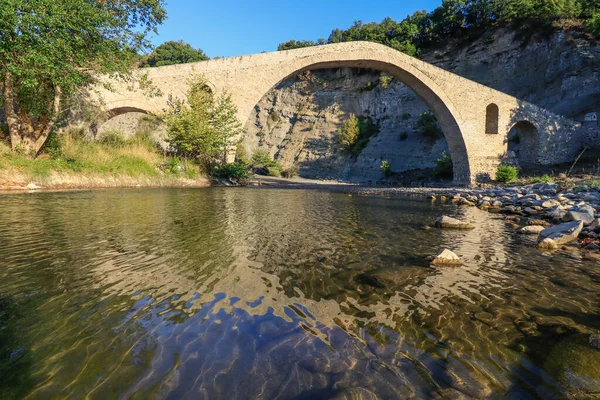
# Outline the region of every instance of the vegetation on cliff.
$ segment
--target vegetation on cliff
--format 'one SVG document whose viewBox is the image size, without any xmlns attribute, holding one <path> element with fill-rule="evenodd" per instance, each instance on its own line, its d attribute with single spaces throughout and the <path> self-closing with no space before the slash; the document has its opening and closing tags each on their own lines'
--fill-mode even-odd
<svg viewBox="0 0 600 400">
<path fill-rule="evenodd" d="M 321 38 L 317 42 L 292 40 L 279 45 L 278 50 L 284 50 L 326 44 L 355 41 L 368 41 L 380 43 L 413 56 L 418 56 L 423 48 L 446 41 L 452 37 L 463 37 L 480 36 L 492 25 L 513 23 L 533 29 L 548 26 L 565 21 L 577 21 L 583 24 L 590 33 L 600 36 L 600 3 L 595 0 L 443 0 L 442 5 L 431 12 L 419 11 L 399 22 L 388 17 L 380 22 L 364 23 L 358 20 L 348 29 L 334 29 L 327 40 Z"/>
<path fill-rule="evenodd" d="M 37 154 L 53 129 L 59 115 L 63 100 L 95 82 L 97 74 L 127 74 L 136 60 L 138 52 L 151 48 L 146 38 L 166 17 L 163 0 L 110 0 L 106 1 L 66 0 L 57 1 L 49 0 L 3 0 L 0 4 L 0 82 L 3 94 L 3 107 L 12 149 L 30 158 Z"/>
</svg>

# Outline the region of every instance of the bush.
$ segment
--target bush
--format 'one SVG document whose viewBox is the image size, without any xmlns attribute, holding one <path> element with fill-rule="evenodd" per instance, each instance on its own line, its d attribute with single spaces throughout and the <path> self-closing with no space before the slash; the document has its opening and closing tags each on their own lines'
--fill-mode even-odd
<svg viewBox="0 0 600 400">
<path fill-rule="evenodd" d="M 442 138 L 443 134 L 437 120 L 433 114 L 429 112 L 425 112 L 419 116 L 417 123 L 417 128 L 425 138 L 432 140 L 436 140 Z"/>
<path fill-rule="evenodd" d="M 553 181 L 553 178 L 546 174 L 540 177 L 534 177 L 530 179 L 530 183 L 534 184 L 541 183 L 545 183 L 545 184 L 554 182 Z"/>
<path fill-rule="evenodd" d="M 381 77 L 380 75 L 379 81 L 380 85 L 385 89 L 387 89 L 390 85 L 393 80 L 394 79 L 390 76 L 386 75 L 382 75 Z"/>
<path fill-rule="evenodd" d="M 504 183 L 508 183 L 517 179 L 518 177 L 518 170 L 514 166 L 502 165 L 503 166 L 499 166 L 496 175 L 496 180 L 499 182 Z"/>
<path fill-rule="evenodd" d="M 358 119 L 354 114 L 350 114 L 347 120 L 344 121 L 341 128 L 338 129 L 338 139 L 342 150 L 350 151 L 356 142 L 358 138 L 360 132 Z"/>
<path fill-rule="evenodd" d="M 297 177 L 299 173 L 299 169 L 297 165 L 294 165 L 290 167 L 289 168 L 282 171 L 282 176 L 285 178 L 292 178 Z"/>
<path fill-rule="evenodd" d="M 213 176 L 230 180 L 236 181 L 239 183 L 245 183 L 249 179 L 250 173 L 249 174 L 250 166 L 246 163 L 239 161 L 235 161 L 237 162 L 231 163 L 223 164 L 216 167 L 213 171 Z"/>
<path fill-rule="evenodd" d="M 408 120 L 413 116 L 409 113 L 405 112 L 406 113 L 403 113 L 401 117 L 402 117 L 403 120 Z"/>
<path fill-rule="evenodd" d="M 342 150 L 349 152 L 354 156 L 358 156 L 365 147 L 372 136 L 376 136 L 379 132 L 378 126 L 368 117 L 357 117 L 353 114 L 350 114 L 349 118 L 344 122 L 342 126 L 338 131 L 338 138 Z"/>
<path fill-rule="evenodd" d="M 119 131 L 106 131 L 102 136 L 100 140 L 101 143 L 110 146 L 117 147 L 122 146 L 126 143 L 126 139 L 125 139 L 123 134 Z"/>
<path fill-rule="evenodd" d="M 274 161 L 271 157 L 270 153 L 267 150 L 263 149 L 257 149 L 253 154 L 251 160 L 252 166 L 257 166 L 261 165 L 268 166 Z"/>
<path fill-rule="evenodd" d="M 400 141 L 404 141 L 408 139 L 408 133 L 404 132 L 401 135 L 400 133 L 399 139 Z"/>
<path fill-rule="evenodd" d="M 436 159 L 436 165 L 434 169 L 434 176 L 441 179 L 448 179 L 453 178 L 453 164 L 451 159 L 449 155 L 444 151 L 443 151 L 439 158 Z"/>
<path fill-rule="evenodd" d="M 391 169 L 391 165 L 387 160 L 383 160 L 381 163 L 380 168 L 383 174 L 386 178 L 391 176 L 392 173 Z"/>
<path fill-rule="evenodd" d="M 592 14 L 592 16 L 588 21 L 586 25 L 588 30 L 589 31 L 593 34 L 597 36 L 600 36 L 600 9 Z"/>
<path fill-rule="evenodd" d="M 251 159 L 251 168 L 264 169 L 271 176 L 281 177 L 283 168 L 279 163 L 279 162 L 273 159 L 268 151 L 264 149 L 257 149 L 254 153 Z"/>
</svg>

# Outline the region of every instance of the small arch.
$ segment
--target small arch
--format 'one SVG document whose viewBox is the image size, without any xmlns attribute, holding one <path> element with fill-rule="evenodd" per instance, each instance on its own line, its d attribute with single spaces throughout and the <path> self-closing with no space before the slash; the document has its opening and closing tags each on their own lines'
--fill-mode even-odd
<svg viewBox="0 0 600 400">
<path fill-rule="evenodd" d="M 487 106 L 486 111 L 486 131 L 485 129 L 486 134 L 499 134 L 499 108 L 497 104 L 492 103 Z"/>
<path fill-rule="evenodd" d="M 539 157 L 540 137 L 537 127 L 529 121 L 524 120 L 516 123 L 509 132 L 507 140 L 508 140 L 508 150 L 514 152 L 521 168 L 525 170 L 539 164 Z"/>
</svg>

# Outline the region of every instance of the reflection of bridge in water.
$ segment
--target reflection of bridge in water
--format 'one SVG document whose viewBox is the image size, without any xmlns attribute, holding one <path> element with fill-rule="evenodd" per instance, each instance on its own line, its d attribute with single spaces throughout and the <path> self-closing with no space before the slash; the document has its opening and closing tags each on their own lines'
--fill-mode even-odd
<svg viewBox="0 0 600 400">
<path fill-rule="evenodd" d="M 275 204 L 252 205 L 252 200 L 243 200 L 236 191 L 223 191 L 224 223 L 224 242 L 233 243 L 227 263 L 218 266 L 212 261 L 200 266 L 193 274 L 189 271 L 182 272 L 167 259 L 160 275 L 155 268 L 124 268 L 114 265 L 112 258 L 94 268 L 99 287 L 106 288 L 105 295 L 127 293 L 129 288 L 136 287 L 140 295 L 150 296 L 158 302 L 165 301 L 171 303 L 171 308 L 191 316 L 210 302 L 214 313 L 221 311 L 231 313 L 233 309 L 242 309 L 251 315 L 260 316 L 271 314 L 290 322 L 292 313 L 322 339 L 326 341 L 326 333 L 319 331 L 318 325 L 328 329 L 339 326 L 351 334 L 355 325 L 384 325 L 393 330 L 402 322 L 416 313 L 424 316 L 442 310 L 449 299 L 456 298 L 468 302 L 475 296 L 484 296 L 485 289 L 501 285 L 504 279 L 501 269 L 508 264 L 506 244 L 497 238 L 503 231 L 503 220 L 490 219 L 488 214 L 474 208 L 460 209 L 464 219 L 473 222 L 477 229 L 470 231 L 442 232 L 440 246 L 453 249 L 466 262 L 463 267 L 434 269 L 410 265 L 403 267 L 416 272 L 388 274 L 391 285 L 381 294 L 363 303 L 359 292 L 345 291 L 343 295 L 334 299 L 327 299 L 318 293 L 307 294 L 298 286 L 323 285 L 314 274 L 303 278 L 302 265 L 294 265 L 294 252 L 301 251 L 286 243 L 290 237 L 262 240 L 262 233 L 250 234 L 264 227 L 274 227 L 272 219 L 281 221 L 282 215 L 273 210 Z M 297 213 L 285 213 L 291 236 L 304 234 L 301 227 L 309 210 L 304 209 L 300 201 L 296 206 L 291 199 L 288 207 L 298 207 Z M 327 247 L 327 228 L 322 226 L 323 239 L 311 238 L 312 247 L 304 250 L 317 252 Z M 159 254 L 146 254 L 147 260 L 154 263 L 161 258 Z M 336 267 L 321 265 L 312 269 L 322 268 L 326 271 Z M 289 264 L 281 264 L 279 256 L 289 259 Z M 356 210 L 349 209 L 342 212 L 349 214 L 360 213 Z M 326 210 L 333 205 L 324 203 L 319 205 Z M 288 269 L 293 270 L 296 275 L 285 274 Z M 355 275 L 363 271 L 359 270 L 350 273 Z"/>
<path fill-rule="evenodd" d="M 547 165 L 571 161 L 579 150 L 584 139 L 580 124 L 508 95 L 459 76 L 379 44 L 367 42 L 351 42 L 279 52 L 261 54 L 140 70 L 137 75 L 146 74 L 163 95 L 151 98 L 145 97 L 142 90 L 133 90 L 126 84 L 111 82 L 116 91 L 108 91 L 101 86 L 97 88 L 109 117 L 133 111 L 151 113 L 158 113 L 165 109 L 169 95 L 184 98 L 187 88 L 187 78 L 194 73 L 203 74 L 214 92 L 229 92 L 238 110 L 238 117 L 242 123 L 247 120 L 255 106 L 268 91 L 285 79 L 308 70 L 343 67 L 369 68 L 387 73 L 405 84 L 425 102 L 440 123 L 454 164 L 454 178 L 457 183 L 469 183 L 494 177 L 496 169 L 508 147 L 508 135 L 512 128 L 518 129 L 522 145 L 522 163 Z"/>
</svg>

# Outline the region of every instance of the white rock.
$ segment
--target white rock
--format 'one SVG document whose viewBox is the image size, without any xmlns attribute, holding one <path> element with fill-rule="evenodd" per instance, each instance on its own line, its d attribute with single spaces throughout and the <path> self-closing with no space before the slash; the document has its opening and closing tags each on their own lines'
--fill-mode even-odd
<svg viewBox="0 0 600 400">
<path fill-rule="evenodd" d="M 451 265 L 455 266 L 462 265 L 462 262 L 458 256 L 454 253 L 448 249 L 444 249 L 435 257 L 433 261 L 433 265 L 447 265 L 447 266 Z"/>
<path fill-rule="evenodd" d="M 532 235 L 537 235 L 541 233 L 545 228 L 543 226 L 531 225 L 533 226 L 528 226 L 521 228 L 518 232 L 518 233 Z"/>
<path fill-rule="evenodd" d="M 33 183 L 30 183 L 25 187 L 29 190 L 36 190 L 41 189 L 41 187 Z"/>
<path fill-rule="evenodd" d="M 583 228 L 583 221 L 573 221 L 548 228 L 543 230 L 538 237 L 538 247 L 545 248 L 557 248 L 559 245 L 567 243 L 577 239 Z"/>
<path fill-rule="evenodd" d="M 464 222 L 457 219 L 446 216 L 442 216 L 435 221 L 435 226 L 439 228 L 450 229 L 473 229 L 476 227 L 468 223 Z"/>
</svg>

